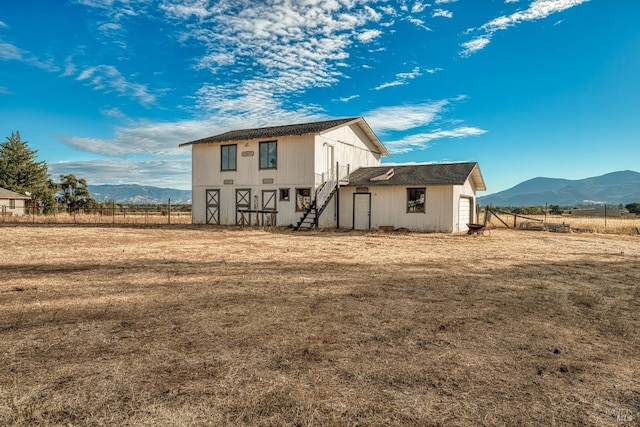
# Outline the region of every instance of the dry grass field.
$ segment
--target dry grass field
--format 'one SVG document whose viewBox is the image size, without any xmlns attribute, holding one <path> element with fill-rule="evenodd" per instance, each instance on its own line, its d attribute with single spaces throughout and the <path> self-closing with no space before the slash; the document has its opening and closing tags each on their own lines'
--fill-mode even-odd
<svg viewBox="0 0 640 427">
<path fill-rule="evenodd" d="M 0 226 L 0 425 L 256 425 L 260 426 L 517 425 L 638 425 L 640 410 L 640 236 L 493 230 L 490 237 L 432 234 L 264 231 L 184 226 L 163 227 Z"/>
</svg>

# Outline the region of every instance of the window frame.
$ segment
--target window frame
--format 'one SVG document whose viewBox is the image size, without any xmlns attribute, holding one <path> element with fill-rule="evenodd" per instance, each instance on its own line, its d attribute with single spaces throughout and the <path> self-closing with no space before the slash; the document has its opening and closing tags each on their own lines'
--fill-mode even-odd
<svg viewBox="0 0 640 427">
<path fill-rule="evenodd" d="M 224 144 L 226 145 L 221 145 L 221 152 L 220 150 L 221 155 L 220 159 L 221 159 L 220 167 L 222 172 L 231 171 L 236 171 L 237 169 L 237 144 Z M 227 167 L 225 167 L 224 156 L 224 152 L 226 147 L 228 152 L 231 146 L 232 148 L 233 146 L 234 154 L 234 159 L 233 157 L 234 163 L 234 167 L 230 168 L 228 164 L 229 163 L 228 154 L 227 152 Z"/>
<path fill-rule="evenodd" d="M 406 213 L 426 213 L 426 187 L 407 187 L 406 190 L 406 204 L 405 202 L 406 209 Z M 417 203 L 412 210 L 411 206 L 411 202 L 417 202 L 421 199 L 419 193 L 422 192 L 422 208 L 418 209 L 414 208 L 419 205 Z M 411 195 L 412 192 L 415 192 L 415 196 L 412 200 Z"/>
<path fill-rule="evenodd" d="M 277 140 L 271 141 L 264 141 L 259 143 L 259 170 L 266 170 L 277 169 Z M 269 147 L 272 143 L 274 148 L 273 159 L 270 158 L 269 153 L 269 148 L 266 149 L 266 153 L 267 157 L 265 161 L 268 165 L 263 167 L 263 146 Z M 268 164 L 271 159 L 273 162 L 273 165 L 269 166 Z"/>
</svg>

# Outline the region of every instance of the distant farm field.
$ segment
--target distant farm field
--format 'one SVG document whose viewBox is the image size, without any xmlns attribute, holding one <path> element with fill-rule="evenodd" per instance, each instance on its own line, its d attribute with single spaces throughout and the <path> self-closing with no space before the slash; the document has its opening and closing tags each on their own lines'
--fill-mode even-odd
<svg viewBox="0 0 640 427">
<path fill-rule="evenodd" d="M 11 225 L 0 227 L 0 425 L 337 425 L 636 425 L 640 412 L 640 235 L 568 234 L 494 229 L 490 236 L 335 232 L 302 233 L 187 226 L 140 227 Z"/>
</svg>

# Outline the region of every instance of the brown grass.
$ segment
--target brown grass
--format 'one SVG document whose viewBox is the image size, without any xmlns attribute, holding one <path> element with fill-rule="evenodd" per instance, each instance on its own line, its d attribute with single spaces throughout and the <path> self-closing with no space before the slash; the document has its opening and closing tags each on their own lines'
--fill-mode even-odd
<svg viewBox="0 0 640 427">
<path fill-rule="evenodd" d="M 515 223 L 515 228 L 519 228 L 522 223 L 536 223 L 530 219 L 553 224 L 568 224 L 574 232 L 580 232 L 610 234 L 640 235 L 640 216 L 612 217 L 580 216 L 568 215 L 526 215 L 523 217 L 517 217 Z M 500 213 L 497 215 L 510 227 L 514 228 L 514 216 Z M 504 224 L 495 218 L 491 218 L 490 223 L 490 227 L 504 228 Z M 483 221 L 484 217 L 480 216 L 479 222 Z"/>
<path fill-rule="evenodd" d="M 490 237 L 332 232 L 302 233 L 196 227 L 155 228 L 4 226 L 0 251 L 0 425 L 488 425 L 633 425 L 640 417 L 640 237 L 494 230 Z"/>
</svg>

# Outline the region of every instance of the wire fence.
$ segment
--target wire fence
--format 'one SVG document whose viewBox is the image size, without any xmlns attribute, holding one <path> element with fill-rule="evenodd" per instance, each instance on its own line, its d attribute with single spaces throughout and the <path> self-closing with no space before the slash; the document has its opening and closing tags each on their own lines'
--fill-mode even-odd
<svg viewBox="0 0 640 427">
<path fill-rule="evenodd" d="M 180 206 L 172 207 L 169 203 L 167 205 L 140 205 L 100 207 L 86 211 L 81 209 L 70 211 L 64 208 L 54 208 L 52 212 L 44 214 L 40 208 L 18 207 L 11 209 L 5 206 L 0 206 L 0 222 L 7 223 L 26 224 L 30 223 L 37 224 L 141 224 L 145 225 L 158 224 L 191 224 L 191 206 Z"/>
</svg>

